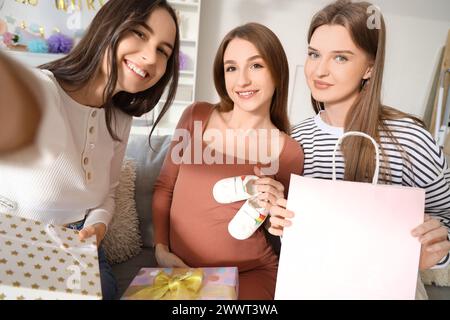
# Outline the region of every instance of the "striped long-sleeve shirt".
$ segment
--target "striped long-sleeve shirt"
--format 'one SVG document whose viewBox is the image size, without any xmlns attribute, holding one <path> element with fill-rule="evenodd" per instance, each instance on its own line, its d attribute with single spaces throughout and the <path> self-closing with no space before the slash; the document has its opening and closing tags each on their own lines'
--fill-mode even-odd
<svg viewBox="0 0 450 320">
<path fill-rule="evenodd" d="M 391 184 L 423 188 L 426 193 L 425 212 L 440 219 L 443 224 L 450 230 L 450 173 L 446 159 L 441 149 L 436 143 L 428 131 L 409 119 L 401 119 L 399 120 L 390 120 L 386 122 L 406 155 L 406 159 L 402 152 L 392 142 L 385 132 L 380 132 L 380 146 L 386 155 L 391 177 Z M 344 132 L 343 128 L 329 126 L 321 119 L 320 114 L 305 120 L 293 128 L 292 137 L 298 141 L 303 148 L 305 157 L 304 170 L 304 176 L 332 180 L 332 156 L 335 144 Z M 336 171 L 338 180 L 343 180 L 345 164 L 342 154 L 339 150 L 336 155 Z M 436 267 L 443 267 L 449 263 L 449 254 Z M 383 160 L 380 168 L 383 170 Z M 381 176 L 379 182 L 383 183 Z"/>
</svg>

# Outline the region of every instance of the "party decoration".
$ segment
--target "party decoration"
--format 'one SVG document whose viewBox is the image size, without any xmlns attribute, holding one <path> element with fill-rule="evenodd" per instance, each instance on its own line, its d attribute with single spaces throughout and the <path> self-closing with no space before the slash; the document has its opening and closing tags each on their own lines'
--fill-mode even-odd
<svg viewBox="0 0 450 320">
<path fill-rule="evenodd" d="M 48 46 L 47 42 L 43 39 L 35 39 L 28 42 L 28 51 L 36 53 L 48 53 Z"/>
<path fill-rule="evenodd" d="M 74 43 L 73 39 L 60 33 L 58 33 L 49 37 L 47 41 L 48 45 L 49 52 L 52 53 L 62 53 L 66 54 L 70 52 L 74 45 Z"/>
<path fill-rule="evenodd" d="M 38 0 L 14 0 L 19 3 L 26 4 L 34 6 L 37 6 L 38 2 Z"/>
<path fill-rule="evenodd" d="M 11 24 L 15 24 L 16 20 L 15 18 L 9 15 L 5 17 L 5 18 L 7 22 L 7 23 Z"/>
<path fill-rule="evenodd" d="M 16 27 L 14 33 L 19 36 L 19 39 L 17 43 L 21 45 L 28 45 L 28 42 L 34 39 L 39 38 L 39 35 L 35 34 L 32 33 L 21 27 Z"/>
<path fill-rule="evenodd" d="M 184 53 L 180 51 L 179 56 L 179 66 L 180 70 L 186 70 L 188 66 L 188 56 Z"/>
<path fill-rule="evenodd" d="M 83 8 L 83 3 L 85 3 L 87 9 L 90 10 L 94 10 L 94 11 L 100 8 L 104 5 L 106 1 L 104 0 L 84 0 L 86 1 L 78 0 L 55 0 L 55 6 L 57 10 L 67 11 L 68 10 L 72 10 L 72 11 L 76 10 L 81 11 Z"/>
<path fill-rule="evenodd" d="M 0 19 L 0 35 L 2 35 L 7 32 L 8 32 L 8 28 L 7 24 L 4 20 Z"/>
<path fill-rule="evenodd" d="M 19 40 L 19 36 L 17 34 L 9 33 L 11 32 L 7 32 L 3 34 L 3 41 L 5 45 L 10 46 L 17 44 Z"/>
</svg>

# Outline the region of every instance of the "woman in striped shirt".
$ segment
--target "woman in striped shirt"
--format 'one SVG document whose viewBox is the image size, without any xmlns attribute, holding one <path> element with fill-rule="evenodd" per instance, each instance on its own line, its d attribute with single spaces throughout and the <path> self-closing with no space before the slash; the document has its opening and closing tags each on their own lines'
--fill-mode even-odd
<svg viewBox="0 0 450 320">
<path fill-rule="evenodd" d="M 305 67 L 305 75 L 312 94 L 312 104 L 317 115 L 302 122 L 293 128 L 292 135 L 301 145 L 305 153 L 304 175 L 313 178 L 332 179 L 332 153 L 338 138 L 348 131 L 360 131 L 374 137 L 380 146 L 382 157 L 380 179 L 381 183 L 424 188 L 426 192 L 425 222 L 412 231 L 412 235 L 418 238 L 422 245 L 420 264 L 420 270 L 448 266 L 450 243 L 447 236 L 450 225 L 450 174 L 444 154 L 419 119 L 395 109 L 382 105 L 380 101 L 385 52 L 385 27 L 382 15 L 377 10 L 372 17 L 366 13 L 377 8 L 366 2 L 353 3 L 347 0 L 339 0 L 325 8 L 314 16 L 308 35 L 309 51 Z M 375 168 L 374 149 L 370 141 L 359 137 L 348 137 L 342 145 L 342 153 L 338 153 L 337 162 L 337 178 L 353 181 L 370 182 Z M 289 226 L 294 213 L 286 210 L 286 199 L 279 199 L 276 206 L 272 207 L 269 232 L 275 235 L 282 235 L 284 227 Z"/>
</svg>

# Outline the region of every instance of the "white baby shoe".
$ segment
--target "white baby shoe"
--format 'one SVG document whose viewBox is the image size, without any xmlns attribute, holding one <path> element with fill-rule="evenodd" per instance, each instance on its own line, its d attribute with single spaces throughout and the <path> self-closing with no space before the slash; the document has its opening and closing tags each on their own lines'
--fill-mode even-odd
<svg viewBox="0 0 450 320">
<path fill-rule="evenodd" d="M 256 186 L 254 184 L 255 180 L 259 179 L 259 177 L 251 175 L 244 175 L 246 176 L 231 177 L 220 180 L 214 185 L 213 190 L 213 194 L 214 198 L 217 202 L 222 204 L 226 204 L 249 199 L 257 194 Z"/>
<path fill-rule="evenodd" d="M 228 225 L 228 230 L 231 235 L 236 239 L 240 240 L 244 240 L 250 237 L 262 224 L 265 220 L 268 214 L 267 210 L 259 206 L 256 198 L 252 198 L 247 200 L 234 217 Z"/>
</svg>

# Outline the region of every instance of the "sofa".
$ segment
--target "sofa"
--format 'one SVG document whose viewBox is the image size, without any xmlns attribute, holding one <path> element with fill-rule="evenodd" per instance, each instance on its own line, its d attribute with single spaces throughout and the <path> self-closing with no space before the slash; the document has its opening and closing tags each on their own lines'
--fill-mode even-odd
<svg viewBox="0 0 450 320">
<path fill-rule="evenodd" d="M 152 217 L 151 213 L 152 191 L 153 185 L 159 173 L 171 140 L 171 136 L 152 136 L 152 151 L 148 144 L 148 137 L 144 135 L 131 135 L 129 141 L 126 154 L 126 158 L 134 161 L 136 165 L 135 194 L 135 201 L 137 214 L 139 222 L 139 229 L 142 240 L 142 247 L 139 254 L 124 262 L 112 266 L 118 285 L 118 291 L 117 298 L 120 298 L 132 280 L 141 268 L 146 267 L 156 267 L 156 261 L 154 253 L 153 242 Z M 441 299 L 450 300 L 450 287 L 440 287 L 432 285 L 426 287 L 427 292 L 430 299 Z"/>
</svg>

